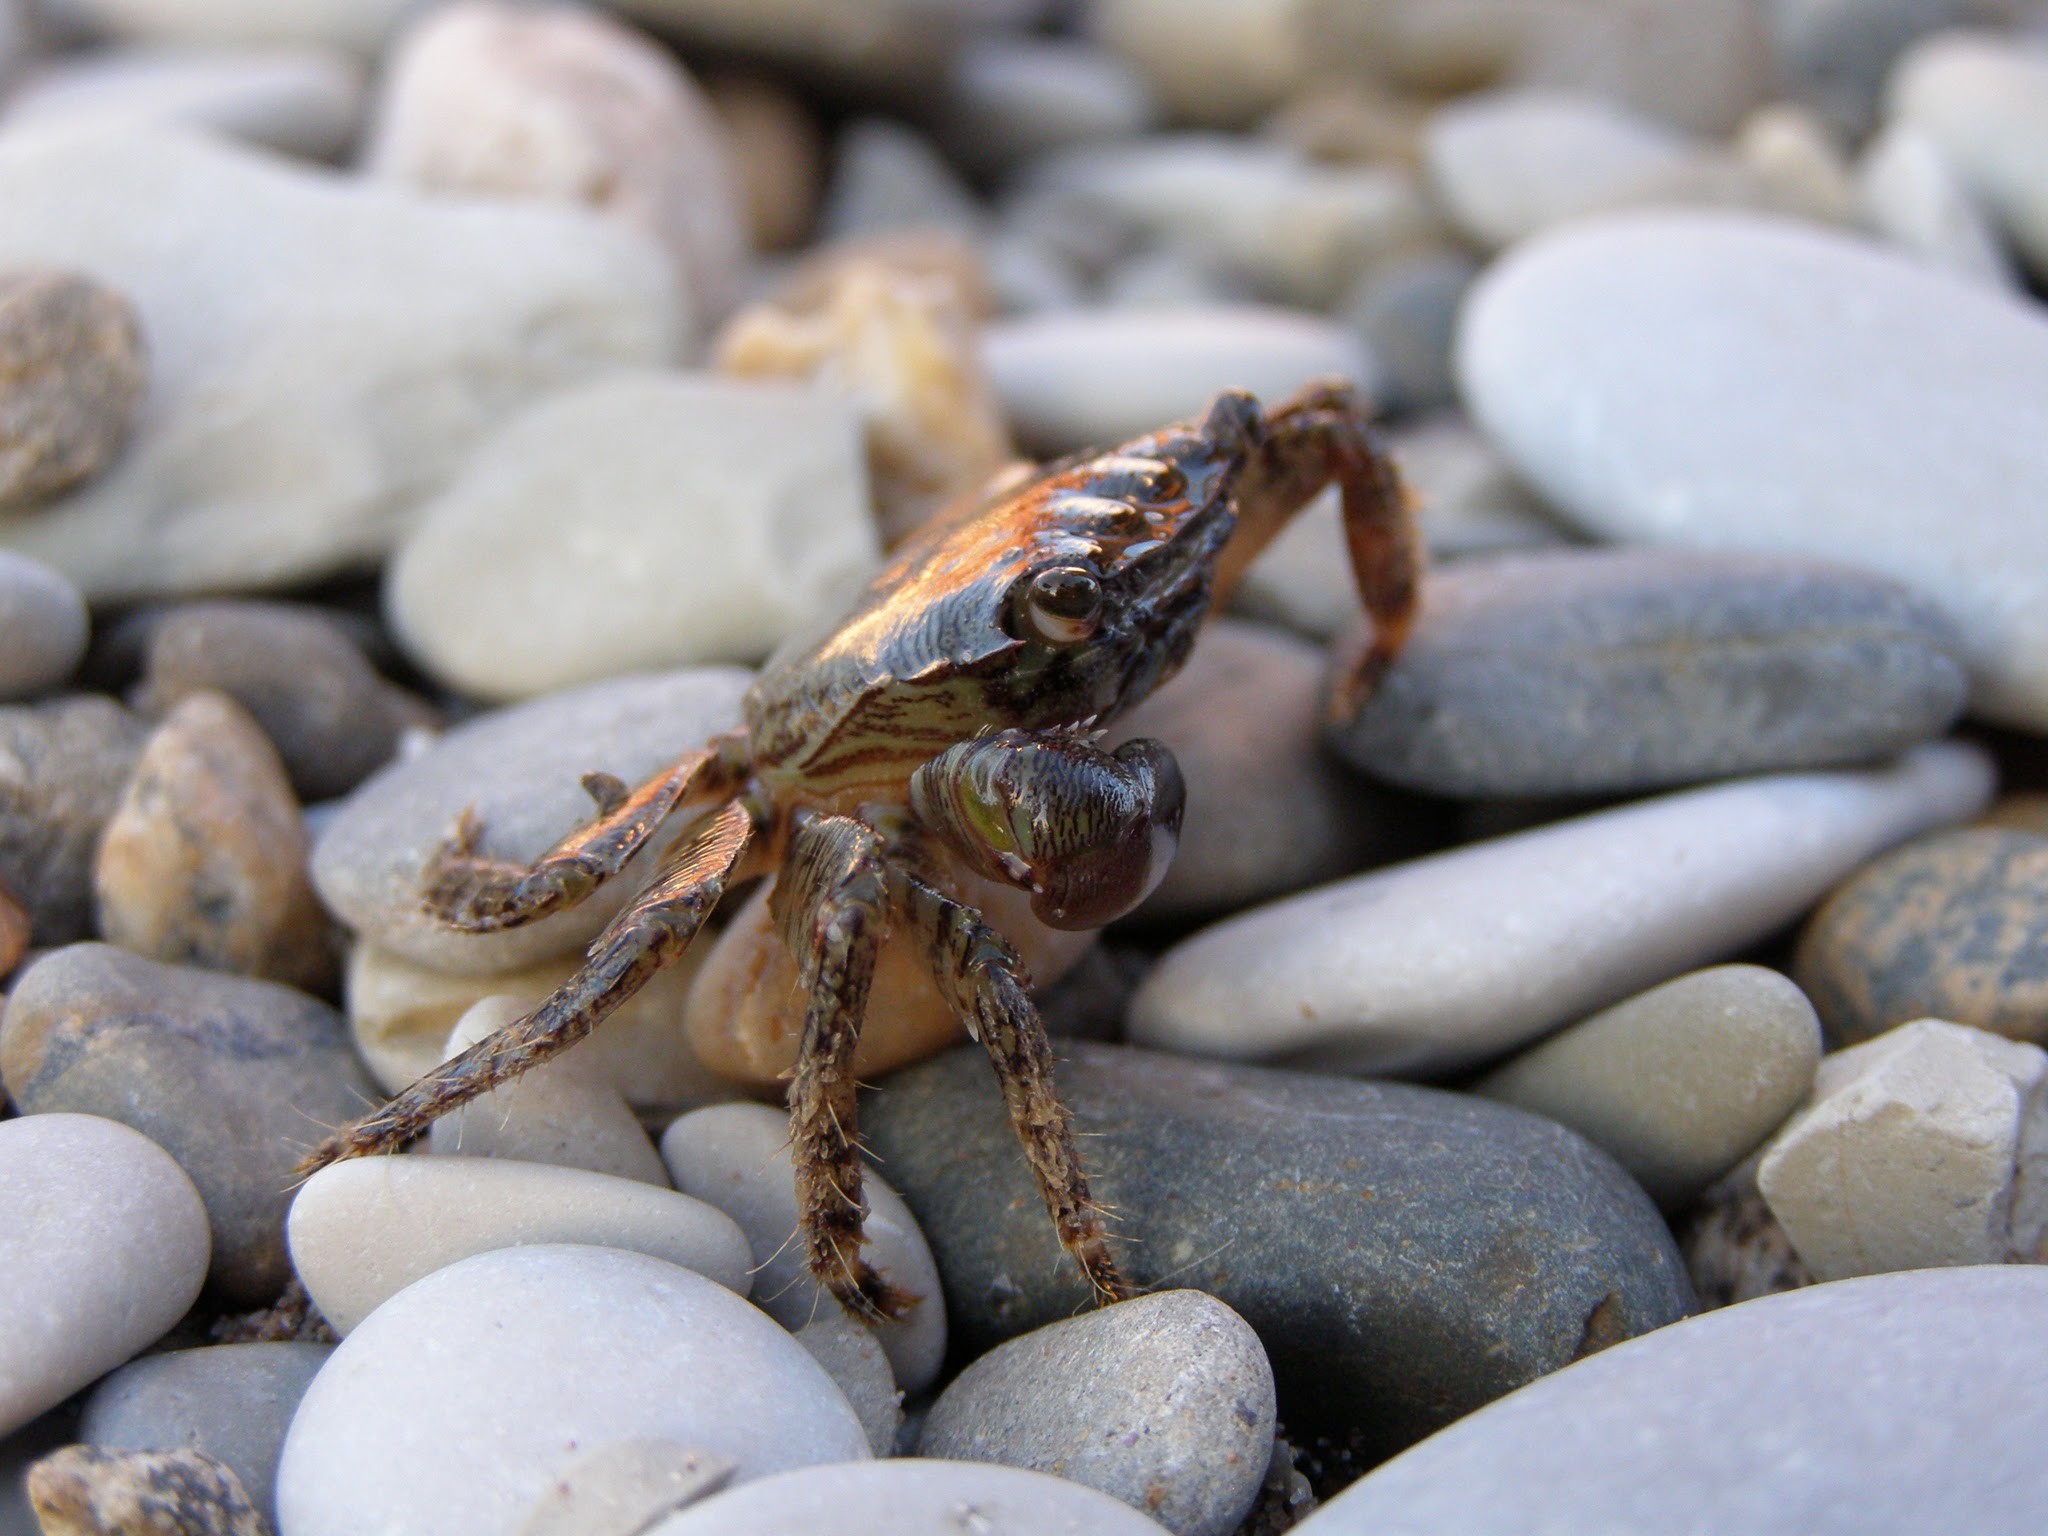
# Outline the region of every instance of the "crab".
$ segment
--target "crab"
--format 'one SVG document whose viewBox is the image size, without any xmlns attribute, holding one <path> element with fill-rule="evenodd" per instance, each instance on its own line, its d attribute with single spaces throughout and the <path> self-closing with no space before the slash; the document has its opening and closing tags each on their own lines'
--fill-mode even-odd
<svg viewBox="0 0 2048 1536">
<path fill-rule="evenodd" d="M 1254 555 L 1329 482 L 1339 486 L 1348 550 L 1373 637 L 1333 691 L 1333 712 L 1351 711 L 1402 645 L 1415 612 L 1420 555 L 1409 499 L 1350 387 L 1331 381 L 1306 387 L 1268 414 L 1245 392 L 1221 393 L 1200 420 L 1170 426 L 1110 450 L 1003 477 L 919 530 L 832 628 L 785 644 L 745 695 L 742 729 L 715 738 L 634 790 L 603 773 L 584 779 L 598 816 L 528 865 L 485 857 L 468 813 L 425 869 L 423 903 L 444 924 L 473 933 L 511 927 L 575 905 L 614 875 L 679 811 L 694 811 L 646 888 L 590 943 L 582 969 L 535 1009 L 436 1069 L 319 1146 L 302 1167 L 402 1147 L 441 1115 L 567 1049 L 691 943 L 728 890 L 772 875 L 771 920 L 797 967 L 802 1024 L 788 1098 L 801 1235 L 809 1271 L 849 1310 L 871 1321 L 902 1315 L 913 1302 L 862 1257 L 864 1212 L 853 1058 L 884 936 L 907 933 L 921 950 L 940 995 L 990 1057 L 1013 1125 L 1061 1242 L 1103 1302 L 1129 1296 L 1083 1170 L 1023 961 L 966 893 L 989 880 L 1027 895 L 1033 917 L 1054 929 L 1094 930 L 1137 906 L 1165 874 L 1181 828 L 1185 789 L 1170 751 L 1144 738 L 1105 751 L 1102 728 L 1173 676 Z"/>
</svg>

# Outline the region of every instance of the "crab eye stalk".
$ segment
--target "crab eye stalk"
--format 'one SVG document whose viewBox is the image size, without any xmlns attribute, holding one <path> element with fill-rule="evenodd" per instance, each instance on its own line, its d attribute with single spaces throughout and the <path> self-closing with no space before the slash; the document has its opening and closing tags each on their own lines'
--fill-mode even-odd
<svg viewBox="0 0 2048 1536">
<path fill-rule="evenodd" d="M 1098 574 L 1082 565 L 1049 567 L 1034 574 L 1023 587 L 1020 600 L 1022 628 L 1032 636 L 1055 645 L 1074 645 L 1092 638 L 1100 624 L 1104 595 Z"/>
</svg>

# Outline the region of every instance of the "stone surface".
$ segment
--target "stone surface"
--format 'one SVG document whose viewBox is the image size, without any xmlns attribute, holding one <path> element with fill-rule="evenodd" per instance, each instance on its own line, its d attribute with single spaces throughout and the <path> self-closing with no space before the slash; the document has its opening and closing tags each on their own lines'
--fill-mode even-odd
<svg viewBox="0 0 2048 1536">
<path fill-rule="evenodd" d="M 1085 13 L 1090 34 L 1128 60 L 1147 81 L 1171 119 L 1213 126 L 1241 126 L 1285 98 L 1302 77 L 1311 58 L 1300 7 L 1268 0 L 1101 0 Z"/>
<path fill-rule="evenodd" d="M 423 0 L 203 0 L 63 0 L 63 8 L 91 27 L 128 40 L 182 44 L 194 43 L 242 45 L 282 43 L 314 43 L 350 49 L 367 55 L 376 52 L 407 13 L 417 8 Z"/>
<path fill-rule="evenodd" d="M 85 652 L 90 623 L 84 602 L 74 585 L 45 564 L 0 550 L 0 700 L 22 699 L 58 687 L 71 675 Z"/>
<path fill-rule="evenodd" d="M 1479 268 L 1472 258 L 1460 251 L 1427 251 L 1372 268 L 1342 300 L 1337 313 L 1361 333 L 1382 371 L 1378 404 L 1395 411 L 1431 410 L 1450 405 L 1456 397 L 1451 362 L 1457 311 Z"/>
<path fill-rule="evenodd" d="M 903 1391 L 897 1386 L 893 1368 L 875 1331 L 842 1309 L 831 1309 L 795 1330 L 795 1337 L 830 1374 L 860 1418 L 873 1456 L 881 1458 L 893 1455 L 904 1423 Z"/>
<path fill-rule="evenodd" d="M 925 135 L 894 118 L 860 117 L 847 124 L 838 134 L 832 157 L 833 171 L 818 213 L 819 234 L 833 242 L 890 233 L 946 231 L 966 237 L 976 233 L 984 219 L 979 200 Z"/>
<path fill-rule="evenodd" d="M 1810 1105 L 1770 1142 L 1758 1170 L 1758 1187 L 1806 1265 L 1823 1281 L 1904 1269 L 2003 1262 L 2014 1255 L 2013 1186 L 2023 1150 L 2048 1160 L 2048 1051 L 1940 1020 L 1922 1019 L 1822 1060 Z"/>
<path fill-rule="evenodd" d="M 481 850 L 492 857 L 530 861 L 595 814 L 580 779 L 599 770 L 634 785 L 739 721 L 738 703 L 750 676 L 732 668 L 690 668 L 618 678 L 481 715 L 450 731 L 429 750 L 384 768 L 356 791 L 317 841 L 311 872 L 328 907 L 360 934 L 413 963 L 461 975 L 493 975 L 580 949 L 652 872 L 645 853 L 584 905 L 517 929 L 481 935 L 450 933 L 419 908 L 420 871 L 466 807 L 473 807 L 483 826 Z M 435 1059 L 453 1018 L 431 1033 Z"/>
<path fill-rule="evenodd" d="M 651 1438 L 614 1442 L 572 1462 L 528 1513 L 516 1536 L 638 1536 L 663 1516 L 717 1491 L 729 1481 L 734 1465 L 730 1458 Z"/>
<path fill-rule="evenodd" d="M 1183 1536 L 1230 1536 L 1242 1523 L 1264 1481 L 1275 1429 L 1273 1373 L 1255 1332 L 1227 1306 L 1198 1290 L 1168 1290 L 1138 1297 L 1122 1305 L 1039 1327 L 979 1357 L 944 1390 L 924 1422 L 918 1454 L 952 1460 L 994 1462 L 1049 1473 L 1109 1493 Z"/>
<path fill-rule="evenodd" d="M 662 1136 L 661 1152 L 677 1188 L 715 1206 L 738 1222 L 752 1246 L 755 1302 L 793 1331 L 832 1311 L 833 1304 L 808 1273 L 797 1231 L 798 1215 L 788 1143 L 789 1123 L 786 1113 L 763 1105 L 734 1103 L 699 1109 L 675 1121 Z M 894 1284 L 920 1300 L 906 1317 L 885 1323 L 876 1330 L 899 1384 L 907 1393 L 921 1392 L 935 1381 L 946 1354 L 947 1308 L 930 1250 L 914 1216 L 888 1182 L 870 1167 L 863 1176 L 870 1262 Z"/>
<path fill-rule="evenodd" d="M 1148 85 L 1126 62 L 1097 45 L 1075 38 L 997 32 L 965 39 L 949 63 L 938 133 L 952 155 L 962 163 L 984 172 L 1000 172 L 1034 156 L 1087 142 L 1133 138 L 1151 127 L 1158 111 Z"/>
<path fill-rule="evenodd" d="M 1820 1029 L 1811 1004 L 1795 985 L 1779 973 L 1750 965 L 1726 965 L 1689 973 L 1610 1007 L 1528 1050 L 1480 1080 L 1472 1091 L 1564 1123 L 1609 1153 L 1667 1210 L 1679 1209 L 1736 1166 L 1799 1107 L 1811 1086 L 1820 1051 Z"/>
<path fill-rule="evenodd" d="M 2048 1302 L 2048 1269 L 2003 1267 L 1881 1276 L 1771 1297 L 1680 1323 L 1535 1383 L 1377 1470 L 1295 1529 L 1303 1536 L 1410 1536 L 1451 1531 L 1486 1536 L 1528 1531 L 1535 1510 L 1561 1531 L 1606 1533 L 1657 1528 L 1682 1509 L 1698 1529 L 1792 1536 L 1818 1531 L 1970 1530 L 1985 1536 L 2026 1536 L 2037 1529 L 2048 1482 L 2038 1447 L 2048 1422 L 2034 1389 L 2043 1365 L 2035 1320 Z"/>
<path fill-rule="evenodd" d="M 1168 310 L 1054 313 L 998 322 L 985 332 L 985 360 L 1014 430 L 1027 450 L 1054 455 L 1090 445 L 1110 445 L 1202 411 L 1222 388 L 1248 388 L 1268 406 L 1312 379 L 1334 376 L 1352 379 L 1370 394 L 1377 368 L 1356 337 L 1329 322 L 1291 311 L 1253 306 L 1223 306 Z"/>
<path fill-rule="evenodd" d="M 177 1350 L 140 1359 L 109 1375 L 92 1390 L 77 1430 L 80 1441 L 103 1449 L 141 1451 L 198 1450 L 231 1469 L 257 1512 L 272 1518 L 275 1469 L 287 1427 L 307 1386 L 333 1352 L 331 1346 L 299 1343 L 252 1343 Z"/>
<path fill-rule="evenodd" d="M 1854 1044 L 1916 1019 L 1935 1017 L 2048 1046 L 2048 853 L 2048 841 L 2024 832 L 1967 827 L 1919 839 L 1857 870 L 1831 894 L 1802 931 L 1793 973 L 1814 1001 L 1833 1041 Z"/>
<path fill-rule="evenodd" d="M 329 1165 L 305 1180 L 292 1201 L 288 1232 L 293 1268 L 336 1333 L 347 1337 L 381 1304 L 417 1280 L 473 1255 L 520 1246 L 588 1244 L 641 1253 L 696 1272 L 741 1295 L 747 1294 L 752 1258 L 745 1235 L 731 1219 L 703 1201 L 644 1183 L 583 1170 L 489 1158 L 401 1156 L 357 1159 Z"/>
<path fill-rule="evenodd" d="M 0 879 L 31 919 L 34 942 L 47 947 L 90 936 L 93 922 L 92 869 L 100 831 L 118 805 L 147 728 L 110 699 L 81 694 L 0 711 Z"/>
<path fill-rule="evenodd" d="M 643 1536 L 810 1536 L 827 1529 L 839 1536 L 953 1536 L 962 1529 L 963 1508 L 978 1527 L 973 1536 L 1159 1536 L 1165 1528 L 1108 1496 L 1060 1478 L 1008 1467 L 912 1459 L 826 1465 L 769 1478 L 706 1500 L 648 1529 Z"/>
<path fill-rule="evenodd" d="M 67 1446 L 28 1469 L 27 1489 L 44 1532 L 62 1536 L 267 1536 L 269 1527 L 232 1470 L 201 1452 L 183 1449 L 166 1452 L 107 1451 L 90 1445 Z"/>
<path fill-rule="evenodd" d="M 273 1300 L 288 1277 L 282 1230 L 293 1166 L 322 1129 L 350 1121 L 373 1100 L 373 1091 L 349 1047 L 342 1019 L 324 1003 L 280 985 L 153 962 L 108 945 L 81 943 L 46 955 L 16 981 L 0 1019 L 0 1072 L 15 1103 L 26 1113 L 83 1112 L 120 1120 L 153 1139 L 176 1159 L 203 1195 L 212 1229 L 212 1290 L 224 1301 L 251 1307 Z"/>
<path fill-rule="evenodd" d="M 660 1439 L 734 1460 L 736 1482 L 815 1463 L 864 1459 L 868 1453 L 859 1421 L 821 1366 L 769 1319 L 714 1281 L 649 1256 L 600 1248 L 550 1245 L 497 1250 L 455 1263 L 401 1291 L 354 1331 L 309 1390 L 287 1438 L 277 1480 L 281 1536 L 354 1536 L 366 1530 L 451 1536 L 495 1536 L 515 1525 L 579 1457 L 620 1441 Z M 432 1416 L 389 1412 L 390 1404 L 432 1402 Z"/>
<path fill-rule="evenodd" d="M 21 512 L 100 474 L 131 431 L 150 371 L 145 337 L 132 302 L 121 292 L 93 278 L 53 267 L 11 271 L 0 277 L 0 512 Z M 35 258 L 14 257 L 10 265 Z"/>
<path fill-rule="evenodd" d="M 2003 289 L 2016 286 L 2019 278 L 2001 237 L 1932 140 L 1918 128 L 1896 123 L 1872 138 L 1858 163 L 1856 187 L 1857 208 L 1865 224 L 1899 248 L 1948 273 Z"/>
<path fill-rule="evenodd" d="M 635 28 L 567 6 L 527 9 L 497 0 L 460 0 L 434 8 L 404 34 L 388 61 L 365 167 L 369 175 L 449 194 L 541 199 L 588 207 L 656 241 L 672 257 L 683 288 L 700 313 L 716 316 L 736 301 L 748 256 L 748 238 L 738 182 L 715 112 L 673 55 Z"/>
<path fill-rule="evenodd" d="M 1436 572 L 1425 587 L 1421 615 L 1409 642 L 1357 718 L 1334 729 L 1331 742 L 1350 764 L 1407 787 L 1463 797 L 1634 792 L 1742 774 L 1880 762 L 1941 733 L 1960 715 L 1968 691 L 1959 638 L 1942 613 L 1907 588 L 1856 569 L 1782 557 L 1640 549 L 1594 549 L 1501 557 Z"/>
<path fill-rule="evenodd" d="M 88 1114 L 34 1114 L 0 1122 L 0 1355 L 0 1434 L 13 1431 L 147 1346 L 176 1323 L 197 1296 L 206 1276 L 208 1256 L 207 1212 L 193 1183 L 158 1145 L 126 1126 Z"/>
<path fill-rule="evenodd" d="M 130 448 L 100 477 L 63 500 L 0 526 L 0 541 L 64 570 L 93 600 L 296 584 L 381 558 L 421 498 L 437 490 L 487 430 L 529 398 L 611 368 L 666 362 L 685 326 L 673 278 L 645 242 L 573 210 L 431 200 L 295 166 L 195 131 L 132 126 L 15 133 L 0 139 L 0 198 L 14 213 L 0 233 L 0 264 L 84 265 L 131 297 L 148 338 L 153 383 Z"/>
<path fill-rule="evenodd" d="M 513 420 L 483 445 L 449 489 L 426 507 L 387 573 L 387 613 L 410 657 L 450 686 L 485 699 L 525 698 L 643 668 L 707 662 L 759 662 L 793 630 L 848 601 L 880 561 L 862 464 L 859 419 L 850 405 L 798 384 L 624 371 L 551 397 Z"/>
<path fill-rule="evenodd" d="M 1470 409 L 1550 503 L 1592 532 L 1630 542 L 1804 553 L 1843 560 L 1895 577 L 1940 603 L 1966 639 L 1977 713 L 2031 730 L 2048 723 L 2048 607 L 2034 577 L 2048 566 L 2033 508 L 2048 484 L 2048 322 L 2032 307 L 1850 237 L 1745 216 L 1672 213 L 1601 220 L 1533 242 L 1487 272 L 1468 303 L 1460 338 L 1459 373 Z"/>
<path fill-rule="evenodd" d="M 1198 1063 L 1137 1050 L 1072 1042 L 1057 1084 L 1074 1115 L 1094 1197 L 1115 1214 L 1111 1242 L 1137 1286 L 1196 1286 L 1231 1306 L 1259 1333 L 1277 1377 L 1281 1416 L 1293 1436 L 1331 1436 L 1338 1450 L 1375 1459 L 1579 1354 L 1681 1316 L 1692 1304 L 1676 1251 L 1648 1199 L 1607 1157 L 1562 1127 L 1486 1101 L 1422 1088 Z M 932 1239 L 959 1347 L 970 1351 L 1077 1312 L 1087 1297 L 1077 1269 L 1061 1254 L 979 1050 L 964 1049 L 891 1079 L 863 1108 L 863 1131 Z"/>
<path fill-rule="evenodd" d="M 120 803 L 103 830 L 93 875 L 100 933 L 111 942 L 158 961 L 236 972 L 317 992 L 331 985 L 339 968 L 329 923 L 306 873 L 309 842 L 297 801 L 278 754 L 252 716 L 222 693 L 200 692 L 180 701 L 145 744 Z"/>
<path fill-rule="evenodd" d="M 1432 1074 L 1483 1061 L 1651 985 L 1738 952 L 1798 916 L 1849 869 L 1918 831 L 1973 815 L 1989 796 L 1989 763 L 1974 747 L 1943 742 L 1919 748 L 1888 769 L 1764 776 L 1665 795 L 1388 867 L 1266 905 L 1212 926 L 1166 953 L 1133 999 L 1130 1038 L 1163 1049 L 1237 1058 L 1306 1053 L 1323 1066 L 1379 1074 Z"/>
</svg>

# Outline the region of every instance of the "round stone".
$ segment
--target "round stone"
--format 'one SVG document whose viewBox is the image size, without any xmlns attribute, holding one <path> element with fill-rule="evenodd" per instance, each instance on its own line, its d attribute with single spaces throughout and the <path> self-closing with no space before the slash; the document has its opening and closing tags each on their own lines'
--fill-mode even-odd
<svg viewBox="0 0 2048 1536">
<path fill-rule="evenodd" d="M 148 363 L 140 323 L 128 298 L 100 282 L 65 270 L 30 270 L 0 275 L 0 509 L 18 510 L 65 491 L 100 472 L 129 431 L 147 379 Z"/>
<path fill-rule="evenodd" d="M 45 946 L 65 944 L 94 935 L 93 866 L 102 829 L 117 808 L 148 728 L 110 699 L 95 695 L 58 697 L 35 705 L 0 707 L 0 758 L 9 768 L 0 785 L 0 879 L 31 918 L 35 943 Z"/>
<path fill-rule="evenodd" d="M 44 563 L 0 550 L 0 701 L 24 698 L 59 686 L 70 676 L 85 653 L 90 623 L 84 601 L 73 584 Z"/>
</svg>

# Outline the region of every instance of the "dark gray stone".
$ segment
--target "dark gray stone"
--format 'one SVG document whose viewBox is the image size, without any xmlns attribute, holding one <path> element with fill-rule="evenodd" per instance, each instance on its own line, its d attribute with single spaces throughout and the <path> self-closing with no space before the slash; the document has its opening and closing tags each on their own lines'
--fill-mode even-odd
<svg viewBox="0 0 2048 1536">
<path fill-rule="evenodd" d="M 111 699 L 83 694 L 28 706 L 0 708 L 0 812 L 0 878 L 29 915 L 35 945 L 62 945 L 92 936 L 94 911 L 92 875 L 99 833 L 116 808 L 148 729 Z"/>
<path fill-rule="evenodd" d="M 1136 1285 L 1196 1287 L 1223 1299 L 1256 1329 L 1275 1368 L 1282 1418 L 1293 1435 L 1320 1435 L 1369 1465 L 1492 1399 L 1585 1353 L 1684 1316 L 1693 1299 L 1671 1237 L 1649 1200 L 1606 1155 L 1558 1125 L 1496 1104 L 1432 1089 L 1204 1063 L 1129 1048 L 1074 1043 L 1057 1081 L 1075 1116 L 1095 1196 L 1113 1213 L 1120 1259 Z M 1089 1298 L 1040 1205 L 981 1051 L 971 1046 L 895 1076 L 862 1109 L 866 1139 L 930 1236 L 958 1346 L 970 1352 L 1081 1310 Z"/>
<path fill-rule="evenodd" d="M 13 1102 L 26 1114 L 68 1111 L 114 1119 L 150 1137 L 176 1160 L 202 1195 L 213 1237 L 209 1286 L 225 1304 L 251 1306 L 273 1300 L 289 1277 L 283 1227 L 295 1163 L 326 1129 L 352 1120 L 380 1097 L 351 1049 L 345 1021 L 328 1005 L 281 985 L 158 963 L 105 944 L 79 944 L 48 954 L 20 975 L 0 1016 L 0 1075 Z"/>
<path fill-rule="evenodd" d="M 1452 796 L 1529 796 L 1648 790 L 1734 775 L 1876 762 L 1941 733 L 1960 714 L 1969 688 L 1955 632 L 1939 611 L 1898 583 L 1850 569 L 1794 558 L 1636 549 L 1550 551 L 1466 564 L 1430 576 L 1415 634 L 1358 719 L 1331 732 L 1334 746 L 1352 764 L 1404 786 Z"/>
<path fill-rule="evenodd" d="M 1465 293 L 1478 273 L 1478 262 L 1460 251 L 1436 251 L 1371 269 L 1340 309 L 1340 316 L 1360 332 L 1384 368 L 1382 408 L 1400 411 L 1421 411 L 1454 404 L 1456 397 L 1451 360 L 1457 313 Z"/>
</svg>

